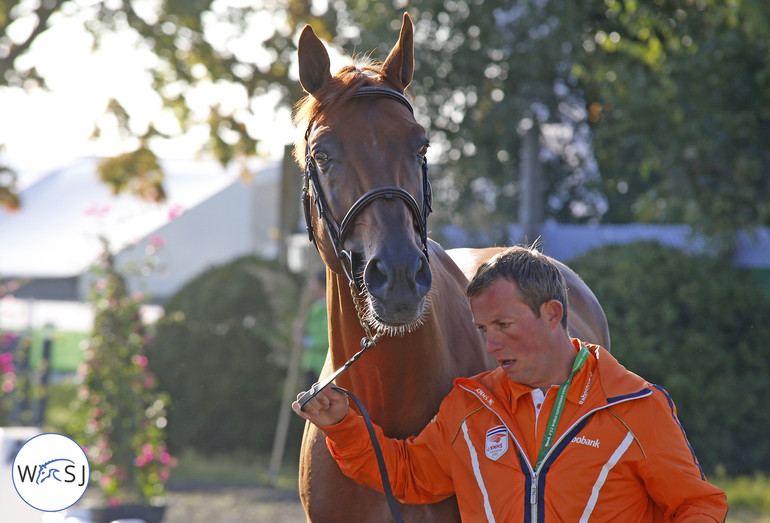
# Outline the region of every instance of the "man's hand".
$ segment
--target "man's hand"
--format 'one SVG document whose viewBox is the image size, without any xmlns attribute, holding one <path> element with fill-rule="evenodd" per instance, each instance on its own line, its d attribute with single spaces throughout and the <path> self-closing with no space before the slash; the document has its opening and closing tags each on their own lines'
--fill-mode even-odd
<svg viewBox="0 0 770 523">
<path fill-rule="evenodd" d="M 333 425 L 338 423 L 344 419 L 348 411 L 348 400 L 346 394 L 327 386 L 304 405 L 304 410 L 301 410 L 298 401 L 292 402 L 292 409 L 301 417 L 320 427 L 328 425 Z M 297 397 L 298 400 L 307 392 L 300 392 Z"/>
</svg>

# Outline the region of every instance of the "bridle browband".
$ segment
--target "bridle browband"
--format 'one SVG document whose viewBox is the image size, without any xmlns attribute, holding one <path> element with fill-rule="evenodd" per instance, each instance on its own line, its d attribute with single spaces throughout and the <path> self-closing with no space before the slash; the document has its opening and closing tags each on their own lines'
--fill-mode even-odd
<svg viewBox="0 0 770 523">
<path fill-rule="evenodd" d="M 303 194 L 302 201 L 309 240 L 315 243 L 314 231 L 311 215 L 311 198 L 315 200 L 317 211 L 324 223 L 336 254 L 349 281 L 361 292 L 361 286 L 355 277 L 352 253 L 344 248 L 343 243 L 349 228 L 355 218 L 365 207 L 378 198 L 399 198 L 406 203 L 420 232 L 424 255 L 428 258 L 427 227 L 428 216 L 432 211 L 432 190 L 427 174 L 427 161 L 422 157 L 422 181 L 423 203 L 421 208 L 414 196 L 404 189 L 394 186 L 377 187 L 365 193 L 352 205 L 340 222 L 336 220 L 332 214 L 319 182 L 317 165 L 310 151 L 309 138 L 315 119 L 309 122 L 305 135 L 306 149 Z M 404 95 L 392 89 L 376 86 L 362 86 L 353 93 L 352 98 L 371 97 L 385 97 L 397 101 L 409 109 L 410 113 L 414 114 L 412 105 Z M 309 193 L 312 186 L 313 196 Z"/>
</svg>

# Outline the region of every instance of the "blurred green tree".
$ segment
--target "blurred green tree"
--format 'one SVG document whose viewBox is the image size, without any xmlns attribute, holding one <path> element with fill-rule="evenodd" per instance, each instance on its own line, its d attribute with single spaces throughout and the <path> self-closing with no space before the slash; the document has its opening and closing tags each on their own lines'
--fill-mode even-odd
<svg viewBox="0 0 770 523">
<path fill-rule="evenodd" d="M 612 353 L 628 369 L 665 388 L 673 398 L 686 433 L 704 469 L 712 474 L 720 466 L 731 475 L 759 473 L 770 469 L 770 441 L 766 436 L 770 413 L 764 402 L 770 395 L 770 352 L 765 345 L 770 333 L 767 312 L 770 308 L 769 296 L 758 285 L 750 271 L 731 267 L 710 256 L 692 255 L 653 243 L 638 243 L 625 246 L 609 246 L 594 250 L 570 263 L 594 292 L 605 310 L 612 338 Z"/>
<path fill-rule="evenodd" d="M 603 191 L 612 203 L 607 219 L 613 222 L 634 220 L 687 223 L 719 240 L 715 245 L 729 252 L 736 231 L 770 224 L 770 151 L 766 146 L 770 125 L 770 15 L 765 2 L 754 0 L 729 1 L 705 0 L 637 2 L 607 0 L 600 24 L 583 38 L 583 59 L 573 70 L 583 86 L 594 133 L 594 146 L 602 174 Z"/>
<path fill-rule="evenodd" d="M 296 55 L 295 38 L 304 23 L 312 23 L 318 34 L 352 55 L 374 49 L 383 56 L 392 44 L 404 9 L 415 19 L 417 75 L 412 89 L 421 122 L 429 128 L 439 169 L 432 171 L 437 202 L 435 220 L 485 228 L 516 220 L 521 133 L 537 121 L 542 131 L 540 157 L 544 164 L 546 215 L 561 221 L 577 222 L 589 220 L 683 222 L 722 240 L 727 252 L 735 230 L 770 224 L 770 153 L 764 145 L 770 126 L 770 14 L 762 0 L 603 0 L 517 0 L 490 3 L 479 0 L 426 0 L 418 5 L 360 1 L 319 3 L 302 0 L 275 0 L 254 6 L 228 1 L 98 2 L 53 1 L 34 4 L 19 0 L 0 3 L 0 85 L 33 88 L 46 80 L 21 57 L 56 18 L 78 19 L 91 33 L 96 48 L 105 33 L 128 30 L 137 34 L 137 45 L 152 50 L 158 60 L 148 69 L 165 108 L 178 119 L 181 133 L 203 124 L 209 131 L 208 150 L 223 162 L 255 152 L 256 139 L 246 123 L 248 107 L 235 109 L 213 101 L 204 119 L 191 110 L 187 98 L 196 87 L 209 83 L 238 85 L 249 102 L 269 92 L 277 92 L 279 103 L 289 107 L 303 94 L 290 71 Z M 126 135 L 134 137 L 135 155 L 124 156 L 121 169 L 147 158 L 159 133 L 153 124 L 138 133 L 130 115 L 117 100 L 107 108 Z M 121 172 L 106 172 L 106 180 L 122 180 Z M 162 190 L 145 190 L 143 194 L 161 198 Z M 8 30 L 24 22 L 27 32 Z"/>
</svg>

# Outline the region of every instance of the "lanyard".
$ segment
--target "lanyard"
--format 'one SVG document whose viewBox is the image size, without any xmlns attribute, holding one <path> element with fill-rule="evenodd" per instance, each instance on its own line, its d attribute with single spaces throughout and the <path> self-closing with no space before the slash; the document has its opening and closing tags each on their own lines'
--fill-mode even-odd
<svg viewBox="0 0 770 523">
<path fill-rule="evenodd" d="M 542 461 L 552 445 L 556 431 L 563 409 L 569 387 L 574 376 L 588 358 L 589 352 L 584 343 L 577 355 L 570 374 L 566 380 L 559 387 L 558 392 L 553 409 L 549 418 L 545 433 L 538 455 L 536 466 L 536 471 L 540 466 Z"/>
</svg>

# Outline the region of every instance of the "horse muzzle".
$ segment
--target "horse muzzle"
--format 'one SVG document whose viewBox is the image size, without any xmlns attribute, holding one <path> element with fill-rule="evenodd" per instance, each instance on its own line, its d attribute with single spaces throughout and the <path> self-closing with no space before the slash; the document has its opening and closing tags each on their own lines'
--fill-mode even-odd
<svg viewBox="0 0 770 523">
<path fill-rule="evenodd" d="M 408 332 L 419 326 L 427 310 L 427 296 L 432 284 L 432 275 L 427 258 L 421 250 L 413 247 L 385 249 L 370 258 L 364 268 L 362 276 L 363 286 L 367 293 L 370 318 L 383 327 L 403 332 Z"/>
</svg>

